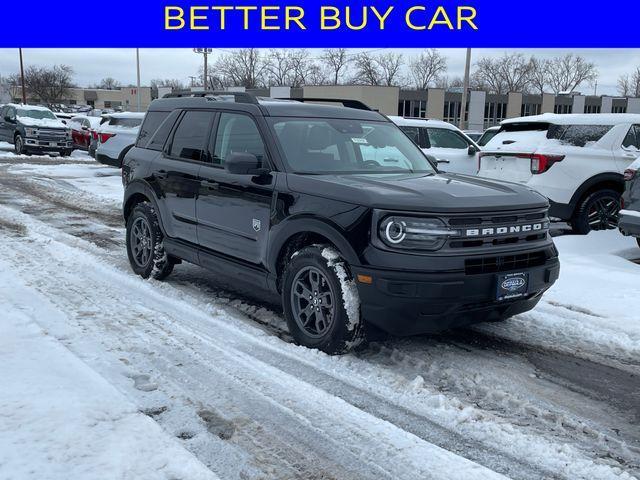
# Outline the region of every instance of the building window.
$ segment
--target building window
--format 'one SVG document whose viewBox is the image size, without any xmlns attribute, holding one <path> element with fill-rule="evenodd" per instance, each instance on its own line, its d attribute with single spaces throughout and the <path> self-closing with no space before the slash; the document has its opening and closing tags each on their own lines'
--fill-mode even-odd
<svg viewBox="0 0 640 480">
<path fill-rule="evenodd" d="M 104 101 L 104 108 L 111 108 L 112 106 L 110 101 Z"/>
<path fill-rule="evenodd" d="M 612 109 L 612 113 L 626 113 L 627 108 L 625 107 L 627 106 L 613 106 Z"/>
<path fill-rule="evenodd" d="M 409 117 L 411 112 L 411 101 L 409 100 L 401 100 L 399 103 L 398 111 L 398 115 L 401 116 L 405 117 Z"/>
<path fill-rule="evenodd" d="M 566 104 L 556 104 L 554 107 L 554 113 L 559 114 L 568 114 L 572 113 L 572 105 Z"/>
<path fill-rule="evenodd" d="M 601 113 L 601 105 L 585 105 L 585 108 L 584 113 L 593 114 L 597 114 Z"/>
<path fill-rule="evenodd" d="M 541 104 L 539 103 L 523 103 L 521 109 L 521 116 L 526 116 L 539 115 L 541 112 Z"/>
<path fill-rule="evenodd" d="M 460 115 L 460 102 L 456 101 L 444 101 L 444 109 L 443 120 L 450 123 L 455 124 L 459 123 Z"/>
<path fill-rule="evenodd" d="M 485 105 L 484 120 L 485 128 L 497 125 L 506 118 L 507 108 L 507 103 L 499 102 L 486 102 Z"/>
</svg>

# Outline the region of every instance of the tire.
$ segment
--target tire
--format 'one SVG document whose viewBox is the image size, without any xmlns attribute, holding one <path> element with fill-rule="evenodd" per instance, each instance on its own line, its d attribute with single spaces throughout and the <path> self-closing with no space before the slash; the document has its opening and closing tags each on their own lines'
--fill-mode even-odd
<svg viewBox="0 0 640 480">
<path fill-rule="evenodd" d="M 69 157 L 72 153 L 73 150 L 63 150 L 65 151 L 61 151 L 60 155 L 63 157 Z"/>
<path fill-rule="evenodd" d="M 14 143 L 14 150 L 16 154 L 17 155 L 21 155 L 26 154 L 24 140 L 20 134 L 19 134 L 15 136 Z"/>
<path fill-rule="evenodd" d="M 332 355 L 345 353 L 364 342 L 364 323 L 361 319 L 359 298 L 355 284 L 352 279 L 346 263 L 332 247 L 324 245 L 317 245 L 304 248 L 293 254 L 283 273 L 282 302 L 285 316 L 289 330 L 296 343 L 311 348 L 318 349 Z"/>
<path fill-rule="evenodd" d="M 620 193 L 611 189 L 603 189 L 592 193 L 586 196 L 577 207 L 576 212 L 572 218 L 571 225 L 574 232 L 578 234 L 587 234 L 592 230 L 605 230 L 617 228 L 618 218 L 618 213 L 621 207 L 620 200 Z"/>
<path fill-rule="evenodd" d="M 145 279 L 151 277 L 158 280 L 166 278 L 173 271 L 174 263 L 167 255 L 163 245 L 163 235 L 154 209 L 150 203 L 144 202 L 135 206 L 127 221 L 126 236 L 127 252 L 130 264 L 134 272 Z"/>
</svg>

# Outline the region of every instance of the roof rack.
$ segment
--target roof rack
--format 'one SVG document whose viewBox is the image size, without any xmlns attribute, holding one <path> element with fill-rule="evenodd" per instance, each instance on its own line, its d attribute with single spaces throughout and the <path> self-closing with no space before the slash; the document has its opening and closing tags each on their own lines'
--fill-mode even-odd
<svg viewBox="0 0 640 480">
<path fill-rule="evenodd" d="M 220 91 L 214 90 L 192 91 L 186 90 L 168 93 L 161 98 L 172 98 L 195 97 L 205 97 L 228 96 L 233 96 L 237 103 L 246 103 L 257 104 L 258 102 L 255 96 L 247 92 Z"/>
<path fill-rule="evenodd" d="M 344 107 L 357 109 L 362 110 L 372 111 L 374 110 L 364 103 L 358 100 L 350 99 L 326 98 L 313 98 L 305 97 L 303 98 L 291 98 L 287 99 L 283 98 L 279 98 L 278 100 L 291 100 L 301 102 L 312 102 L 335 103 L 341 103 Z"/>
</svg>

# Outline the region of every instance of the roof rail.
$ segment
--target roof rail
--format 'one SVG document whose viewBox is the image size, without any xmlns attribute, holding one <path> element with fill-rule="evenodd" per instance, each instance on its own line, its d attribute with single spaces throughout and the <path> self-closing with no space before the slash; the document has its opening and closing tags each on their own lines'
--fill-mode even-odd
<svg viewBox="0 0 640 480">
<path fill-rule="evenodd" d="M 287 99 L 283 98 L 279 98 L 279 100 L 292 100 L 302 102 L 313 102 L 336 103 L 341 103 L 344 107 L 357 109 L 362 110 L 372 111 L 374 110 L 364 103 L 358 100 L 350 99 L 326 98 L 315 98 L 305 97 L 303 98 L 291 98 Z"/>
<path fill-rule="evenodd" d="M 207 90 L 197 91 L 183 90 L 169 93 L 164 95 L 162 98 L 172 98 L 195 97 L 205 97 L 228 96 L 233 96 L 237 103 L 246 103 L 257 104 L 258 102 L 255 96 L 250 93 L 246 92 L 221 91 L 215 90 Z"/>
</svg>

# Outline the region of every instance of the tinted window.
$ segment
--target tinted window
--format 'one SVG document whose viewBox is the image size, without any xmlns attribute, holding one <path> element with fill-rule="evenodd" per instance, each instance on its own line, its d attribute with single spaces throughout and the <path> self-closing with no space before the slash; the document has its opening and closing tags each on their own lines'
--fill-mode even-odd
<svg viewBox="0 0 640 480">
<path fill-rule="evenodd" d="M 132 128 L 140 126 L 142 122 L 142 118 L 132 118 L 114 117 L 109 118 L 109 125 L 116 126 L 127 127 Z"/>
<path fill-rule="evenodd" d="M 231 153 L 242 152 L 251 153 L 255 155 L 258 159 L 262 161 L 265 154 L 265 150 L 263 142 L 256 125 L 252 118 L 246 115 L 227 113 L 222 113 L 220 119 L 215 140 L 215 146 L 213 160 L 213 165 L 223 165 L 225 160 Z"/>
<path fill-rule="evenodd" d="M 479 146 L 483 146 L 487 144 L 498 132 L 497 128 L 496 130 L 489 130 L 485 131 L 477 142 Z"/>
<path fill-rule="evenodd" d="M 422 127 L 410 126 L 401 126 L 400 128 L 421 148 L 429 148 L 429 142 L 428 135 L 426 129 Z"/>
<path fill-rule="evenodd" d="M 162 150 L 181 111 L 177 110 L 170 113 L 157 130 L 152 135 L 145 148 L 158 151 Z"/>
<path fill-rule="evenodd" d="M 468 149 L 468 142 L 454 131 L 443 129 L 428 128 L 429 140 L 431 147 L 439 148 Z"/>
<path fill-rule="evenodd" d="M 139 147 L 145 148 L 151 138 L 158 128 L 167 117 L 170 112 L 148 112 L 144 119 L 138 136 L 137 145 Z"/>
<path fill-rule="evenodd" d="M 551 124 L 548 129 L 547 136 L 548 139 L 557 139 L 564 143 L 575 146 L 584 147 L 587 143 L 596 142 L 602 138 L 612 127 L 611 126 L 593 125 L 555 125 Z"/>
<path fill-rule="evenodd" d="M 183 116 L 175 132 L 171 146 L 170 155 L 173 156 L 191 160 L 201 160 L 204 147 L 208 134 L 213 113 L 200 111 L 188 111 Z"/>
<path fill-rule="evenodd" d="M 632 126 L 628 132 L 624 140 L 622 145 L 624 148 L 631 149 L 635 148 L 636 150 L 640 150 L 640 128 L 636 126 Z"/>
</svg>

